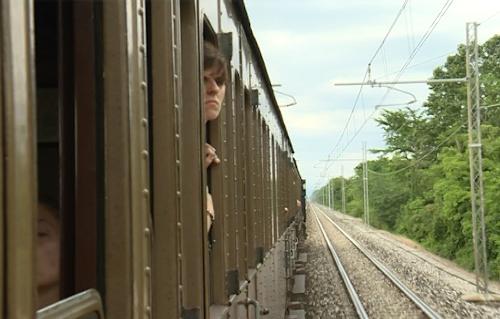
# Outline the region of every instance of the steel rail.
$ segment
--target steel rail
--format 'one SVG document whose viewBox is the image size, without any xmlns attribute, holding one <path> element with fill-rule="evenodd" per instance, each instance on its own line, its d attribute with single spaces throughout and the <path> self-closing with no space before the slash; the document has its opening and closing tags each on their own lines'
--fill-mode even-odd
<svg viewBox="0 0 500 319">
<path fill-rule="evenodd" d="M 399 288 L 409 299 L 413 301 L 416 306 L 426 314 L 429 318 L 436 319 L 441 319 L 442 317 L 433 309 L 426 303 L 421 299 L 409 288 L 390 270 L 386 267 L 378 260 L 374 257 L 369 254 L 360 244 L 349 235 L 336 223 L 326 214 L 320 209 L 319 209 L 321 213 L 326 217 L 329 222 L 333 225 L 347 238 L 352 242 L 354 246 L 368 258 L 377 268 Z"/>
<path fill-rule="evenodd" d="M 315 211 L 315 207 L 311 205 L 312 210 L 322 233 L 331 255 L 334 260 L 337 267 L 347 290 L 350 298 L 353 303 L 359 318 L 369 318 L 367 313 L 359 297 L 359 296 L 351 282 L 346 271 L 341 262 L 339 257 L 336 252 L 327 235 Z"/>
</svg>

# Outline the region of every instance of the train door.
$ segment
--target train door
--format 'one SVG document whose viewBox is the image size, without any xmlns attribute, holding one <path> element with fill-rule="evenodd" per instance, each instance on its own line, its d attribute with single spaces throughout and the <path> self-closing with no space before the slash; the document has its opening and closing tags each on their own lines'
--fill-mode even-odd
<svg viewBox="0 0 500 319">
<path fill-rule="evenodd" d="M 215 305 L 222 305 L 226 304 L 232 288 L 228 284 L 228 280 L 234 279 L 234 267 L 233 270 L 233 277 L 229 277 L 230 266 L 229 255 L 231 238 L 235 238 L 230 235 L 232 221 L 229 213 L 232 209 L 232 202 L 229 195 L 230 189 L 230 179 L 229 175 L 233 167 L 232 166 L 230 160 L 232 152 L 229 145 L 231 133 L 229 128 L 230 124 L 227 120 L 231 118 L 231 113 L 227 106 L 231 104 L 232 95 L 231 91 L 232 85 L 227 82 L 225 102 L 217 119 L 207 123 L 206 128 L 206 138 L 207 142 L 216 148 L 218 156 L 222 161 L 222 165 L 217 165 L 210 168 L 207 173 L 207 186 L 211 193 L 216 214 L 215 219 L 210 234 L 210 238 L 212 242 L 209 254 L 210 284 L 210 304 Z M 205 17 L 204 22 L 203 39 L 218 45 L 218 37 L 213 27 Z M 212 308 L 212 313 L 219 318 L 220 314 Z"/>
</svg>

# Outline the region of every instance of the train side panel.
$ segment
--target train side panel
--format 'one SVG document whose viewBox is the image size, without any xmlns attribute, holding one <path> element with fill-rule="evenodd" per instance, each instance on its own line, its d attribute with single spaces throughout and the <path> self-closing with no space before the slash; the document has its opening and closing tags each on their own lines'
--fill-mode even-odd
<svg viewBox="0 0 500 319">
<path fill-rule="evenodd" d="M 293 157 L 294 151 L 273 91 L 267 71 L 242 0 L 137 0 L 83 1 L 5 0 L 0 6 L 0 68 L 2 75 L 0 82 L 0 191 L 0 318 L 82 318 L 86 316 L 130 319 L 171 318 L 280 318 L 285 316 L 301 216 L 302 181 Z M 40 205 L 45 205 L 39 190 L 54 192 L 53 218 L 58 222 L 57 247 L 60 268 L 55 295 L 42 306 L 37 279 L 37 252 Z M 227 59 L 229 77 L 223 109 L 218 119 L 206 124 L 203 117 L 203 41 L 214 42 Z M 203 162 L 205 142 L 216 147 L 221 164 L 206 170 Z M 214 201 L 215 217 L 210 231 L 205 210 L 209 191 Z"/>
</svg>

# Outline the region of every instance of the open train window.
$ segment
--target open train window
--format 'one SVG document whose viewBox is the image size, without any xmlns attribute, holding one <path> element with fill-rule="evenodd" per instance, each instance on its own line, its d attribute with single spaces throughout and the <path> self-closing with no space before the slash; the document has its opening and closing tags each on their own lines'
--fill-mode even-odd
<svg viewBox="0 0 500 319">
<path fill-rule="evenodd" d="M 35 38 L 37 109 L 37 122 L 38 220 L 36 253 L 38 308 L 47 306 L 59 300 L 90 288 L 103 288 L 100 282 L 101 248 L 98 239 L 102 225 L 102 172 L 103 159 L 101 146 L 102 134 L 100 98 L 101 74 L 98 56 L 99 46 L 96 30 L 99 26 L 100 5 L 91 1 L 47 1 L 37 0 L 35 4 Z"/>
<path fill-rule="evenodd" d="M 238 223 L 237 215 L 238 205 L 236 199 L 238 189 L 235 181 L 237 177 L 235 150 L 237 146 L 235 121 L 234 84 L 232 71 L 230 65 L 232 50 L 232 33 L 216 33 L 210 24 L 209 20 L 205 16 L 203 28 L 204 56 L 204 62 L 211 63 L 215 56 L 221 55 L 225 61 L 225 93 L 222 97 L 224 101 L 221 106 L 220 113 L 215 117 L 210 113 L 209 106 L 204 104 L 206 120 L 206 143 L 215 149 L 220 162 L 210 165 L 207 170 L 207 186 L 209 191 L 207 205 L 210 210 L 210 199 L 212 198 L 215 215 L 213 224 L 209 234 L 209 238 L 212 244 L 210 248 L 210 303 L 214 305 L 221 305 L 227 303 L 228 297 L 239 290 L 239 278 L 236 239 Z M 205 99 L 211 100 L 212 88 L 216 85 L 210 77 L 204 81 L 204 88 Z M 210 70 L 214 70 L 216 75 L 222 73 L 217 68 L 221 65 L 204 65 L 203 68 L 211 74 Z M 207 48 L 207 42 L 212 48 Z M 220 83 L 215 81 L 220 88 Z"/>
<path fill-rule="evenodd" d="M 36 81 L 37 89 L 37 135 L 38 209 L 36 251 L 36 264 L 37 308 L 41 308 L 55 302 L 60 299 L 60 265 L 61 241 L 60 188 L 59 140 L 58 73 L 53 71 L 58 69 L 58 56 L 57 52 L 58 42 L 57 36 L 58 32 L 57 15 L 57 2 L 43 2 L 37 1 L 35 8 L 35 21 L 36 59 L 37 77 Z"/>
<path fill-rule="evenodd" d="M 210 281 L 212 284 L 210 288 L 210 300 L 212 304 L 221 304 L 226 300 L 225 271 L 224 228 L 225 220 L 223 212 L 226 206 L 224 195 L 224 172 L 227 168 L 222 165 L 212 165 L 207 170 L 207 183 L 208 197 L 207 206 L 211 205 L 214 212 L 214 222 L 208 234 L 210 248 L 209 253 Z M 215 149 L 218 157 L 224 161 L 225 155 L 225 150 L 223 146 L 225 138 L 225 133 L 223 129 L 226 110 L 222 108 L 218 117 L 212 120 L 205 122 L 205 142 Z M 203 45 L 207 42 L 218 48 L 218 42 L 216 33 L 212 27 L 207 17 L 205 16 L 203 26 Z M 203 65 L 203 71 L 207 66 Z M 205 90 L 205 85 L 202 89 Z"/>
<path fill-rule="evenodd" d="M 203 26 L 203 45 L 205 48 L 205 42 L 209 43 L 217 48 L 218 46 L 217 36 L 215 32 L 207 18 L 205 16 Z M 218 135 L 215 130 L 211 130 L 210 127 L 218 125 L 218 119 L 211 120 L 207 121 L 204 117 L 205 125 L 204 131 L 205 133 L 205 139 L 207 144 L 213 145 L 215 141 L 211 141 L 218 138 L 213 135 Z M 207 179 L 207 187 L 210 193 L 212 190 L 212 186 L 210 170 L 208 170 Z M 204 73 L 204 71 L 206 66 L 203 63 L 202 67 Z M 203 85 L 201 90 L 205 90 L 205 86 Z M 204 56 L 204 52 L 202 52 L 203 58 Z M 204 96 L 204 92 L 202 92 L 202 96 Z"/>
</svg>

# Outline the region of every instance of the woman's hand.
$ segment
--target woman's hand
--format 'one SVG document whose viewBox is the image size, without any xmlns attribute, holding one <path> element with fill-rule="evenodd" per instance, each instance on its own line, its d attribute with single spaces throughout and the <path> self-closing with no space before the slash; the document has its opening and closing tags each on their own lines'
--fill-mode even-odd
<svg viewBox="0 0 500 319">
<path fill-rule="evenodd" d="M 218 164 L 220 163 L 220 159 L 217 157 L 216 150 L 213 146 L 207 143 L 205 143 L 205 157 L 204 161 L 205 167 L 206 169 L 212 165 L 213 163 Z"/>
<path fill-rule="evenodd" d="M 208 232 L 211 228 L 215 218 L 215 215 L 213 202 L 211 194 L 210 194 L 207 189 L 206 197 L 207 195 L 207 208 L 206 212 L 207 218 L 207 230 Z"/>
</svg>

